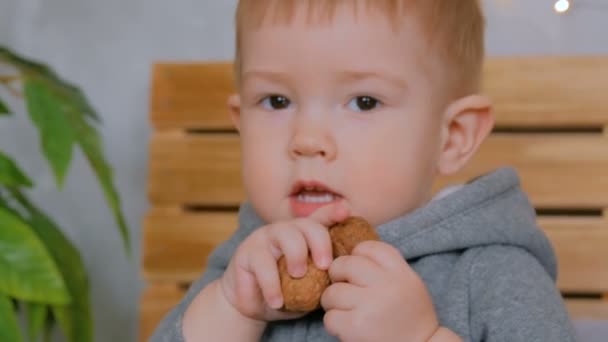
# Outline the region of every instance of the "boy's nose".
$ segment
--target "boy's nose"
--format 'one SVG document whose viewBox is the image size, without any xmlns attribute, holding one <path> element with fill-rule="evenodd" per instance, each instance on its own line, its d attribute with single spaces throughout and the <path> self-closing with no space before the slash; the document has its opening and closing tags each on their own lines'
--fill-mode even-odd
<svg viewBox="0 0 608 342">
<path fill-rule="evenodd" d="M 323 133 L 320 129 L 316 129 L 312 127 L 306 130 L 302 129 L 298 130 L 292 137 L 289 148 L 290 156 L 294 159 L 304 157 L 315 157 L 319 156 L 328 160 L 334 160 L 336 153 L 336 149 L 335 144 L 330 137 Z"/>
</svg>

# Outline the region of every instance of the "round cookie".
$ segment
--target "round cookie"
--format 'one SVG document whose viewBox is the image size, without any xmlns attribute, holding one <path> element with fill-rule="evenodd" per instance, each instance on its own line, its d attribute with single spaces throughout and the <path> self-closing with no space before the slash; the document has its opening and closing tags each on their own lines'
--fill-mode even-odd
<svg viewBox="0 0 608 342">
<path fill-rule="evenodd" d="M 309 312 L 315 310 L 320 307 L 320 299 L 324 291 L 330 284 L 328 272 L 317 268 L 309 254 L 307 261 L 307 272 L 302 278 L 294 278 L 289 275 L 285 258 L 281 257 L 278 261 L 278 267 L 284 302 L 283 310 L 294 312 Z M 375 230 L 367 221 L 360 217 L 350 217 L 344 221 L 334 225 L 329 228 L 329 232 L 332 243 L 333 255 L 334 258 L 345 255 L 350 255 L 357 244 L 363 241 L 370 240 L 380 240 Z"/>
<path fill-rule="evenodd" d="M 329 231 L 332 243 L 333 256 L 336 258 L 340 256 L 348 255 L 352 254 L 352 251 L 360 242 L 370 240 L 379 240 L 379 236 L 373 227 L 364 219 L 360 217 L 350 217 L 344 221 L 331 226 Z"/>
<path fill-rule="evenodd" d="M 287 311 L 296 312 L 308 312 L 317 309 L 320 305 L 320 299 L 323 292 L 330 284 L 328 272 L 318 269 L 315 265 L 310 255 L 307 260 L 307 270 L 305 275 L 300 278 L 294 278 L 290 276 L 287 270 L 287 264 L 284 257 L 281 257 L 278 262 L 279 273 L 281 282 L 281 286 L 284 299 L 284 304 L 283 309 Z"/>
</svg>

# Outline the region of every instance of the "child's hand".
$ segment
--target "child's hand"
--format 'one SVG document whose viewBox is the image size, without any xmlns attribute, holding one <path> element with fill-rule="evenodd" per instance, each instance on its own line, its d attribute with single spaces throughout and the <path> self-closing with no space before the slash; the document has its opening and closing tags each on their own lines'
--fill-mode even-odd
<svg viewBox="0 0 608 342">
<path fill-rule="evenodd" d="M 327 288 L 321 299 L 321 303 L 325 310 L 324 324 L 329 333 L 337 337 L 342 341 L 428 341 L 437 330 L 439 326 L 430 295 L 421 279 L 409 266 L 398 251 L 387 243 L 376 241 L 367 241 L 358 245 L 350 256 L 343 256 L 336 259 L 328 270 L 333 284 Z"/>
<path fill-rule="evenodd" d="M 255 320 L 268 321 L 298 318 L 306 313 L 289 313 L 278 310 L 283 306 L 283 300 L 277 264 L 277 260 L 284 254 L 289 274 L 294 277 L 301 277 L 306 273 L 307 259 L 310 250 L 313 260 L 319 269 L 327 270 L 333 259 L 330 238 L 327 227 L 342 221 L 348 217 L 350 213 L 346 205 L 341 202 L 321 208 L 308 217 L 270 224 L 260 228 L 250 235 L 238 248 L 220 281 L 222 291 L 227 301 L 244 316 Z"/>
</svg>

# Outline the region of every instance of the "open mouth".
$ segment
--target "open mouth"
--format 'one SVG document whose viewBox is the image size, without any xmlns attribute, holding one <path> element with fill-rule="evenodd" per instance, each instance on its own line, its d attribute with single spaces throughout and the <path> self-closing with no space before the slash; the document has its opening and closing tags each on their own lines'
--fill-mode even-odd
<svg viewBox="0 0 608 342">
<path fill-rule="evenodd" d="M 323 184 L 318 182 L 297 182 L 293 188 L 290 197 L 291 197 L 292 209 L 294 216 L 298 217 L 307 216 L 319 208 L 337 201 L 341 199 L 342 196 Z"/>
<path fill-rule="evenodd" d="M 338 196 L 330 192 L 319 190 L 314 190 L 306 189 L 296 195 L 296 200 L 305 203 L 326 203 L 333 202 Z"/>
</svg>

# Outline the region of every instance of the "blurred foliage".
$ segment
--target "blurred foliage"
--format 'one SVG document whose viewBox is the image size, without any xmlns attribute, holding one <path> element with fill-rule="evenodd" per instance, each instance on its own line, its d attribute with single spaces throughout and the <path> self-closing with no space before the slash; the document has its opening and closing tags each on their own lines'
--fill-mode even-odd
<svg viewBox="0 0 608 342">
<path fill-rule="evenodd" d="M 11 156 L 3 152 L 0 145 L 0 275 L 0 341 L 11 342 L 49 340 L 53 327 L 58 326 L 70 342 L 88 342 L 93 340 L 93 323 L 88 278 L 79 252 L 53 220 L 34 204 L 24 190 L 35 187 L 35 183 Z M 41 153 L 50 165 L 58 187 L 62 187 L 72 160 L 74 147 L 80 147 L 93 171 L 109 205 L 124 243 L 125 251 L 130 255 L 130 241 L 119 197 L 113 182 L 112 170 L 104 155 L 100 135 L 96 127 L 100 124 L 99 116 L 89 103 L 81 90 L 62 79 L 46 65 L 20 56 L 5 47 L 0 46 L 0 65 L 7 65 L 15 74 L 0 76 L 0 85 L 7 93 L 24 101 L 29 118 L 39 133 Z M 0 98 L 0 119 L 14 115 L 4 99 Z M 21 312 L 27 324 L 26 328 L 21 330 L 17 317 Z"/>
</svg>

